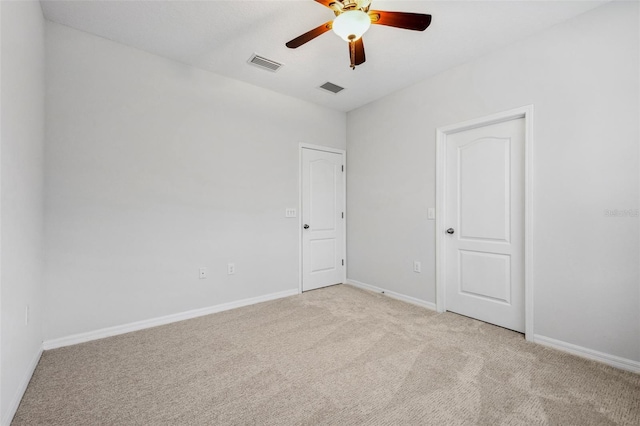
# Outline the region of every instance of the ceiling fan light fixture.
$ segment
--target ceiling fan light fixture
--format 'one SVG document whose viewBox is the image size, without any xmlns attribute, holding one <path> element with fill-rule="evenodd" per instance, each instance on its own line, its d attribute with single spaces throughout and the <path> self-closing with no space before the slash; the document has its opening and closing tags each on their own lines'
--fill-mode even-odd
<svg viewBox="0 0 640 426">
<path fill-rule="evenodd" d="M 335 18 L 332 25 L 333 31 L 339 36 L 346 41 L 349 42 L 358 40 L 368 30 L 371 25 L 371 20 L 368 14 L 361 10 L 350 10 L 342 13 Z"/>
</svg>

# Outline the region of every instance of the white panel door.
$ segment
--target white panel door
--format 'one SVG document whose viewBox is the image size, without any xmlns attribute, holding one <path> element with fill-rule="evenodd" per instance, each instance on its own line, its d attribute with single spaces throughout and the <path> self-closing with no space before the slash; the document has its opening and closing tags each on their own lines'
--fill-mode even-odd
<svg viewBox="0 0 640 426">
<path fill-rule="evenodd" d="M 446 167 L 445 232 L 446 309 L 464 315 L 521 332 L 525 330 L 524 290 L 524 119 L 520 118 L 448 135 L 446 145 Z"/>
<path fill-rule="evenodd" d="M 344 224 L 344 202 L 345 186 L 342 154 L 303 148 L 302 153 L 302 245 L 302 290 L 305 291 L 336 284 L 342 283 L 345 275 L 344 256 L 345 229 Z"/>
</svg>

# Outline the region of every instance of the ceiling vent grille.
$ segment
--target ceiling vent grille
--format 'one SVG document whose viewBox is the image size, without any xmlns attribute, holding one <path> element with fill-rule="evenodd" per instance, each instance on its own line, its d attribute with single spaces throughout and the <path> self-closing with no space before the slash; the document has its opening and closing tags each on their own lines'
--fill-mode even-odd
<svg viewBox="0 0 640 426">
<path fill-rule="evenodd" d="M 256 54 L 251 56 L 248 62 L 249 63 L 256 66 L 269 71 L 274 72 L 278 71 L 283 65 L 283 64 L 277 62 L 263 57 Z"/>
<path fill-rule="evenodd" d="M 342 87 L 330 82 L 325 82 L 327 83 L 322 84 L 319 88 L 330 92 L 336 94 L 344 90 L 344 87 Z"/>
</svg>

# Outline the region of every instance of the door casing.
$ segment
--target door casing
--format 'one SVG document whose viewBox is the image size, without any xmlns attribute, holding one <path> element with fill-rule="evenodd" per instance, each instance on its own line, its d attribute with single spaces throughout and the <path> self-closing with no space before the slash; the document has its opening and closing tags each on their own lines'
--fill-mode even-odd
<svg viewBox="0 0 640 426">
<path fill-rule="evenodd" d="M 303 149 L 308 149 L 333 153 L 340 154 L 344 165 L 346 165 L 346 151 L 341 149 L 305 143 L 299 143 L 299 159 L 298 163 L 299 167 L 298 176 L 298 192 L 299 196 L 298 205 L 298 227 L 299 259 L 299 287 L 298 292 L 300 295 L 303 291 L 303 236 L 302 231 L 303 227 L 302 196 L 303 187 L 302 183 L 303 163 Z M 344 227 L 343 239 L 342 243 L 345 260 L 343 271 L 342 283 L 346 282 L 346 274 L 348 261 L 346 247 L 346 236 L 347 230 L 346 221 L 347 217 L 346 194 L 346 168 L 343 174 L 343 205 L 345 215 L 343 223 Z"/>
<path fill-rule="evenodd" d="M 524 215 L 524 251 L 525 339 L 533 342 L 534 307 L 533 261 L 533 166 L 534 162 L 533 153 L 533 105 L 525 106 L 451 125 L 437 128 L 436 133 L 436 221 L 435 225 L 436 233 L 436 311 L 441 312 L 446 312 L 445 227 L 444 219 L 446 213 L 445 209 L 446 179 L 446 151 L 447 135 L 516 119 L 523 118 L 525 127 L 524 144 L 525 157 L 524 162 Z"/>
</svg>

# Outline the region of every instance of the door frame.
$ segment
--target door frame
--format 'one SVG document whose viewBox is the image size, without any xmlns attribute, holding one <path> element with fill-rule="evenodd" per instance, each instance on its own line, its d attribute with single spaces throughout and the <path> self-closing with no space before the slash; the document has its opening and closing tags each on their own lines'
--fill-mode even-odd
<svg viewBox="0 0 640 426">
<path fill-rule="evenodd" d="M 344 228 L 342 244 L 345 262 L 343 272 L 342 283 L 346 282 L 346 273 L 348 264 L 346 246 L 346 223 L 347 217 L 346 194 L 346 150 L 324 146 L 305 143 L 299 143 L 298 178 L 298 240 L 299 244 L 298 279 L 298 294 L 303 293 L 303 261 L 302 206 L 302 194 L 303 188 L 302 183 L 303 161 L 303 149 L 307 149 L 339 154 L 342 156 L 342 162 L 345 168 L 342 181 L 343 189 L 343 206 L 345 214 L 343 224 Z"/>
<path fill-rule="evenodd" d="M 436 219 L 435 223 L 436 235 L 436 312 L 446 312 L 445 236 L 444 232 L 446 177 L 446 150 L 447 136 L 464 131 L 521 118 L 525 121 L 524 149 L 525 156 L 524 163 L 524 224 L 525 228 L 524 237 L 524 251 L 525 339 L 533 342 L 534 334 L 534 298 L 533 263 L 533 173 L 534 168 L 533 143 L 533 104 L 451 125 L 436 128 Z"/>
</svg>

